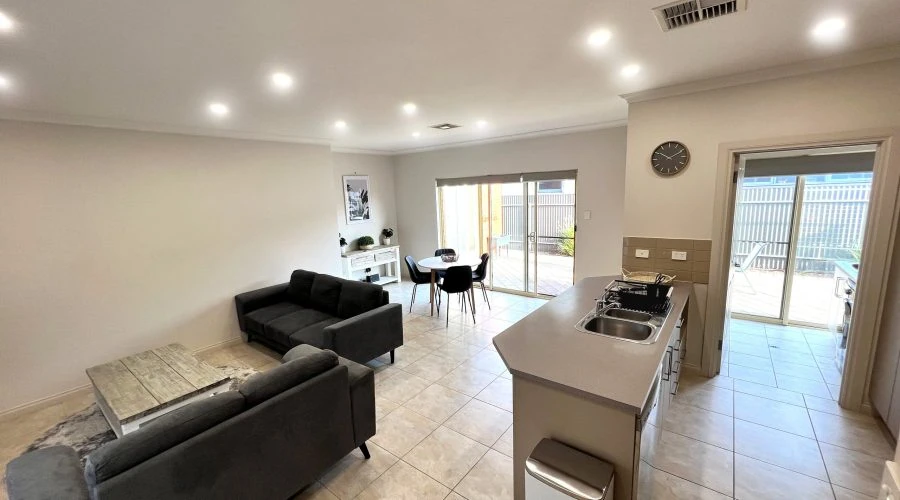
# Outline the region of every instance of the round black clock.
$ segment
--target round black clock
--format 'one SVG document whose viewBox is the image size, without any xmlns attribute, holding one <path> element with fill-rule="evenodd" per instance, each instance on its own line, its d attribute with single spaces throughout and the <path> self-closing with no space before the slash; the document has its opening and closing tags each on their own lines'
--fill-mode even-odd
<svg viewBox="0 0 900 500">
<path fill-rule="evenodd" d="M 653 151 L 650 161 L 652 168 L 659 174 L 665 176 L 671 176 L 677 174 L 685 169 L 688 165 L 690 161 L 690 153 L 684 144 L 676 141 L 669 141 L 661 144 Z"/>
</svg>

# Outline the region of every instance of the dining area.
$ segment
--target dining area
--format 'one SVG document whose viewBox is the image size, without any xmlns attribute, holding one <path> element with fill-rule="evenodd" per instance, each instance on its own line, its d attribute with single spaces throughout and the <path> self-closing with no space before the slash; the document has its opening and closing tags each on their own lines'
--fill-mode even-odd
<svg viewBox="0 0 900 500">
<path fill-rule="evenodd" d="M 434 255 L 417 260 L 408 254 L 405 259 L 410 279 L 414 285 L 409 308 L 410 312 L 416 300 L 418 285 L 427 285 L 429 289 L 430 314 L 440 316 L 444 300 L 442 296 L 446 295 L 445 318 L 449 325 L 449 309 L 451 302 L 451 296 L 456 296 L 461 310 L 472 317 L 473 324 L 476 324 L 476 287 L 480 288 L 483 302 L 490 310 L 490 302 L 485 282 L 487 278 L 490 255 L 486 253 L 479 256 L 468 254 L 458 254 L 453 248 L 440 248 L 435 250 Z"/>
</svg>

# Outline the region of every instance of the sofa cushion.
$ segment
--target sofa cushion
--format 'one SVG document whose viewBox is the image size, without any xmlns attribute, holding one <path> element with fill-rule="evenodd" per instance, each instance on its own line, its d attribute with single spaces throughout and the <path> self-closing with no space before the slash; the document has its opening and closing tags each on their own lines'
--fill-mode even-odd
<svg viewBox="0 0 900 500">
<path fill-rule="evenodd" d="M 27 453 L 9 462 L 6 473 L 6 488 L 10 499 L 49 500 L 63 499 L 72 500 L 88 500 L 89 497 L 78 455 L 75 450 L 67 446 L 53 446 Z"/>
<path fill-rule="evenodd" d="M 326 336 L 325 329 L 326 327 L 341 321 L 341 319 L 332 317 L 301 329 L 291 334 L 289 345 L 294 346 L 302 344 L 309 344 L 321 349 L 333 349 L 333 340 L 330 336 Z"/>
<path fill-rule="evenodd" d="M 285 346 L 293 346 L 290 342 L 290 336 L 294 333 L 308 326 L 313 325 L 322 321 L 333 318 L 333 316 L 319 310 L 308 308 L 304 308 L 298 306 L 299 309 L 292 313 L 277 318 L 265 324 L 265 332 L 268 337 L 277 342 Z"/>
<path fill-rule="evenodd" d="M 272 397 L 298 385 L 338 365 L 338 357 L 333 351 L 323 350 L 301 357 L 276 367 L 266 372 L 253 375 L 240 385 L 238 390 L 244 397 L 248 406 L 254 406 Z"/>
<path fill-rule="evenodd" d="M 381 286 L 369 283 L 346 281 L 342 286 L 338 308 L 337 315 L 342 318 L 349 318 L 363 313 L 383 305 L 383 291 Z"/>
<path fill-rule="evenodd" d="M 288 296 L 294 303 L 307 307 L 311 306 L 310 298 L 311 297 L 313 281 L 318 274 L 314 272 L 300 269 L 293 271 L 291 276 L 287 292 Z"/>
<path fill-rule="evenodd" d="M 331 276 L 322 274 L 317 274 L 313 282 L 310 302 L 312 307 L 320 311 L 325 312 L 332 316 L 338 316 L 338 305 L 340 298 L 342 285 L 345 280 Z"/>
<path fill-rule="evenodd" d="M 211 397 L 193 402 L 160 417 L 136 431 L 104 445 L 89 455 L 85 467 L 85 477 L 90 485 L 96 485 L 153 457 L 242 412 L 245 407 L 245 398 L 237 391 L 228 391 Z"/>
<path fill-rule="evenodd" d="M 266 324 L 280 317 L 302 310 L 302 306 L 288 302 L 281 302 L 276 304 L 258 309 L 246 314 L 245 319 L 247 328 L 257 334 L 264 334 Z"/>
</svg>

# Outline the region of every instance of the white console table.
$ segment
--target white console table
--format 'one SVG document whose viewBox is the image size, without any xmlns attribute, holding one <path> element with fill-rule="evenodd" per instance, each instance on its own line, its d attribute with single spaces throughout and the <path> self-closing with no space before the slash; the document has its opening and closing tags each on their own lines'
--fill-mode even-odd
<svg viewBox="0 0 900 500">
<path fill-rule="evenodd" d="M 377 246 L 370 250 L 348 251 L 342 258 L 342 274 L 345 279 L 355 280 L 354 273 L 370 268 L 375 269 L 383 266 L 383 272 L 379 272 L 380 279 L 375 283 L 381 285 L 394 282 L 400 282 L 400 261 L 398 245 L 389 245 L 387 246 Z"/>
</svg>

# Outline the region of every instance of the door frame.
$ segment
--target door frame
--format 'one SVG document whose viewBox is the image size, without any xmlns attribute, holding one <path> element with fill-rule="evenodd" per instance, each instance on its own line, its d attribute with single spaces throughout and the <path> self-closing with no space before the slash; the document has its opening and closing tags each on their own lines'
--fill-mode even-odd
<svg viewBox="0 0 900 500">
<path fill-rule="evenodd" d="M 900 205 L 900 128 L 882 128 L 800 136 L 762 139 L 719 144 L 714 204 L 710 276 L 707 302 L 701 371 L 710 378 L 718 373 L 721 360 L 720 344 L 723 337 L 728 280 L 731 269 L 731 242 L 734 218 L 735 189 L 732 178 L 736 162 L 741 154 L 771 151 L 785 151 L 811 148 L 874 144 L 877 148 L 873 170 L 873 183 L 863 245 L 856 304 L 844 370 L 839 403 L 842 407 L 854 410 L 867 410 L 869 385 L 882 315 Z"/>
</svg>

